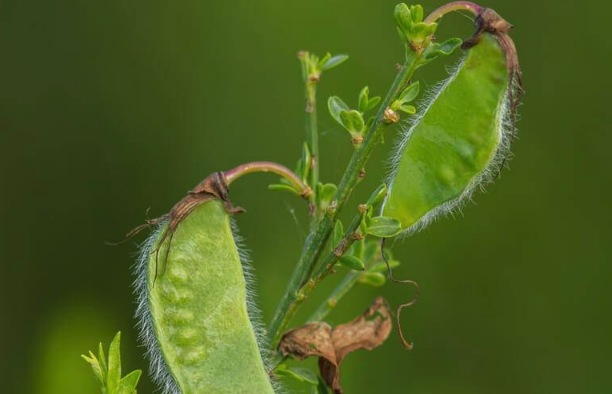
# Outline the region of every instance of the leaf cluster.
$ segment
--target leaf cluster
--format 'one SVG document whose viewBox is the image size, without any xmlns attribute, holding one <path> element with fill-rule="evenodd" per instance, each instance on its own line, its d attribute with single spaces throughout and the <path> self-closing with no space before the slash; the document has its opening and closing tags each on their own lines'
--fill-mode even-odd
<svg viewBox="0 0 612 394">
<path fill-rule="evenodd" d="M 139 381 L 142 371 L 140 370 L 135 370 L 121 378 L 120 338 L 122 333 L 118 332 L 115 336 L 110 345 L 108 352 L 108 362 L 105 355 L 102 343 L 99 344 L 98 357 L 90 350 L 88 356 L 84 355 L 80 356 L 92 367 L 94 374 L 101 384 L 101 388 L 102 394 L 137 394 L 136 387 Z"/>
</svg>

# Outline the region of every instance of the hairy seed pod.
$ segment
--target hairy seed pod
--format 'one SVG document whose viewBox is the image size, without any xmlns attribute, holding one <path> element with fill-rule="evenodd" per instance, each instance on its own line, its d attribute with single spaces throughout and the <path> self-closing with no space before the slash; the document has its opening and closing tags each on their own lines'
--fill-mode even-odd
<svg viewBox="0 0 612 394">
<path fill-rule="evenodd" d="M 262 337 L 253 316 L 254 305 L 248 294 L 248 273 L 244 269 L 228 209 L 228 202 L 219 187 L 223 182 L 209 182 L 204 189 L 197 189 L 182 200 L 158 224 L 158 229 L 144 246 L 138 268 L 137 290 L 139 294 L 138 314 L 143 338 L 147 346 L 151 362 L 153 378 L 166 394 L 198 394 L 275 393 L 260 351 L 259 341 Z"/>
<path fill-rule="evenodd" d="M 503 164 L 511 136 L 517 99 L 520 92 L 520 72 L 513 42 L 505 33 L 511 27 L 492 10 L 485 10 L 477 19 L 478 31 L 463 47 L 469 47 L 465 58 L 457 67 L 452 76 L 437 89 L 420 117 L 402 138 L 393 160 L 393 169 L 389 181 L 391 186 L 383 207 L 383 215 L 399 219 L 404 232 L 412 232 L 424 226 L 439 214 L 449 212 L 469 196 L 476 186 L 493 177 Z"/>
</svg>

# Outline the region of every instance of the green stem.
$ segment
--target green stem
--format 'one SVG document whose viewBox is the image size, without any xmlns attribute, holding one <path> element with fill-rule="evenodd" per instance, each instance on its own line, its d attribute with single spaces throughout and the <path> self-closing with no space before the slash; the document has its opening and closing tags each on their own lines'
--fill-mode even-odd
<svg viewBox="0 0 612 394">
<path fill-rule="evenodd" d="M 385 113 L 391 103 L 395 100 L 412 77 L 417 68 L 422 53 L 408 52 L 406 62 L 396 77 L 394 82 L 377 113 L 375 120 L 367 132 L 363 143 L 356 149 L 340 182 L 338 190 L 332 203 L 333 208 L 324 213 L 315 231 L 308 236 L 301 256 L 292 275 L 285 293 L 277 308 L 268 330 L 271 347 L 276 348 L 282 335 L 295 315 L 304 295 L 299 291 L 305 284 L 312 273 L 330 235 L 337 216 L 347 202 L 359 180 L 363 177 L 364 168 L 375 147 L 379 143 L 388 124 L 384 121 L 386 117 Z"/>
<path fill-rule="evenodd" d="M 333 291 L 330 295 L 307 320 L 308 322 L 319 321 L 323 321 L 331 311 L 335 308 L 337 304 L 353 287 L 359 280 L 359 279 L 363 272 L 351 270 L 342 281 Z"/>
<path fill-rule="evenodd" d="M 304 166 L 310 166 L 310 178 L 309 183 L 312 189 L 312 195 L 309 197 L 311 218 L 310 223 L 310 230 L 314 231 L 317 225 L 319 216 L 318 209 L 316 202 L 316 191 L 319 180 L 319 166 L 320 160 L 319 156 L 316 102 L 316 88 L 317 80 L 309 77 L 305 82 L 306 86 L 306 125 L 307 143 L 311 156 L 311 163 L 304 163 Z"/>
</svg>

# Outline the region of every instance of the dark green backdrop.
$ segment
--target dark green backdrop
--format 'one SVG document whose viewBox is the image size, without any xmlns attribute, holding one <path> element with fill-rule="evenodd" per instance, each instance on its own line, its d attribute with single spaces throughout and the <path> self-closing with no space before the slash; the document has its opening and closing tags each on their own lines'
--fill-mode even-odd
<svg viewBox="0 0 612 394">
<path fill-rule="evenodd" d="M 130 268 L 136 251 L 135 241 L 115 248 L 105 245 L 143 221 L 148 206 L 154 216 L 163 213 L 206 174 L 250 160 L 267 159 L 293 165 L 303 142 L 303 94 L 296 54 L 299 49 L 350 54 L 350 62 L 326 74 L 321 82 L 320 101 L 335 93 L 353 102 L 362 85 L 369 85 L 373 94 L 385 94 L 402 54 L 392 16 L 395 0 L 330 0 L 150 1 L 117 0 L 69 1 L 0 0 L 0 169 L 1 249 L 0 393 L 73 394 L 98 393 L 96 382 L 79 355 L 122 329 L 126 368 L 146 367 L 134 327 Z M 343 384 L 347 393 L 474 394 L 611 393 L 610 365 L 612 317 L 609 211 L 612 167 L 610 161 L 610 3 L 583 1 L 490 0 L 488 4 L 517 26 L 512 34 L 518 46 L 526 86 L 520 131 L 510 171 L 454 219 L 446 218 L 395 247 L 395 253 L 404 263 L 396 276 L 418 279 L 422 287 L 421 301 L 405 315 L 405 325 L 417 348 L 408 354 L 394 334 L 379 350 L 352 354 L 343 365 Z M 306 220 L 304 203 L 287 195 L 268 193 L 265 186 L 276 178 L 260 174 L 240 182 L 232 191 L 232 199 L 249 211 L 237 219 L 253 255 L 264 318 L 269 319 L 300 251 Z M 322 178 L 337 182 L 351 151 L 348 135 L 337 127 L 321 107 Z M 380 293 L 395 304 L 407 298 L 404 287 L 388 286 L 382 289 L 361 288 L 350 295 L 331 319 L 340 323 L 360 313 Z M 363 196 L 382 179 L 390 143 L 377 150 L 358 194 Z M 440 35 L 470 34 L 470 21 L 458 15 L 444 19 Z M 425 87 L 445 75 L 440 61 L 418 75 Z M 139 394 L 155 392 L 147 377 L 141 384 Z M 442 3 L 428 0 L 422 4 L 430 11 Z M 330 288 L 330 283 L 315 294 L 319 300 Z M 310 301 L 301 318 L 317 303 Z"/>
</svg>

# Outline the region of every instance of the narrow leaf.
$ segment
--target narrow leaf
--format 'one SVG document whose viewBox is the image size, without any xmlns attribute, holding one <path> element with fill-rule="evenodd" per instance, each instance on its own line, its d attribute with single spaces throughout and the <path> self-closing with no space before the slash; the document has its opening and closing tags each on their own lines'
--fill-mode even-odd
<svg viewBox="0 0 612 394">
<path fill-rule="evenodd" d="M 386 277 L 381 273 L 377 272 L 366 272 L 361 275 L 359 279 L 359 283 L 369 285 L 375 287 L 380 287 L 384 285 L 386 281 Z"/>
<path fill-rule="evenodd" d="M 414 106 L 406 104 L 402 104 L 399 108 L 399 110 L 409 115 L 413 115 L 416 113 L 416 109 Z"/>
<path fill-rule="evenodd" d="M 425 50 L 424 57 L 426 62 L 433 60 L 439 56 L 447 56 L 452 54 L 456 50 L 461 47 L 463 41 L 458 38 L 452 38 L 447 40 L 442 43 L 433 43 Z"/>
<path fill-rule="evenodd" d="M 332 236 L 332 248 L 334 248 L 338 245 L 339 245 L 342 240 L 344 236 L 344 231 L 343 226 L 340 220 L 337 220 L 335 224 Z"/>
<path fill-rule="evenodd" d="M 306 183 L 309 175 L 310 170 L 311 158 L 311 154 L 307 143 L 305 142 L 303 146 L 302 155 L 302 160 L 303 166 L 301 176 L 302 174 L 302 181 Z"/>
<path fill-rule="evenodd" d="M 104 387 L 104 379 L 102 371 L 100 365 L 98 361 L 93 354 L 92 355 L 90 351 L 91 358 L 84 355 L 80 355 L 85 361 L 89 363 L 96 377 L 101 383 Z"/>
<path fill-rule="evenodd" d="M 348 55 L 340 54 L 342 55 L 337 55 L 332 57 L 328 60 L 325 63 L 321 68 L 324 71 L 334 68 L 346 61 L 348 59 Z"/>
<path fill-rule="evenodd" d="M 369 97 L 368 99 L 369 94 L 369 90 L 368 86 L 365 86 L 361 91 L 359 95 L 358 106 L 359 111 L 363 113 L 367 111 L 369 103 Z"/>
<path fill-rule="evenodd" d="M 305 170 L 304 167 L 304 162 L 302 158 L 301 158 L 297 161 L 295 171 L 296 175 L 297 174 L 303 175 Z"/>
<path fill-rule="evenodd" d="M 418 81 L 409 85 L 401 94 L 399 98 L 399 100 L 403 105 L 403 103 L 407 103 L 413 101 L 418 95 L 420 89 L 420 85 Z"/>
<path fill-rule="evenodd" d="M 331 115 L 338 123 L 342 124 L 340 117 L 340 111 L 349 111 L 350 109 L 339 97 L 335 96 L 331 96 L 328 100 L 328 108 Z"/>
<path fill-rule="evenodd" d="M 361 271 L 365 270 L 365 266 L 363 262 L 358 258 L 354 256 L 350 255 L 344 255 L 339 260 L 340 264 L 346 267 L 356 271 Z"/>
<path fill-rule="evenodd" d="M 362 259 L 365 245 L 365 240 L 360 240 L 362 241 L 357 241 L 353 243 L 352 247 L 352 251 L 351 255 L 357 257 L 358 259 Z"/>
<path fill-rule="evenodd" d="M 368 102 L 368 105 L 365 111 L 361 111 L 363 112 L 366 112 L 371 110 L 375 108 L 379 103 L 381 101 L 381 97 L 380 96 L 377 96 L 370 98 Z"/>
<path fill-rule="evenodd" d="M 367 204 L 368 206 L 372 206 L 382 201 L 386 195 L 387 193 L 387 186 L 386 184 L 382 184 L 372 193 L 368 200 Z"/>
<path fill-rule="evenodd" d="M 404 3 L 401 3 L 396 6 L 394 13 L 394 15 L 398 28 L 407 33 L 412 25 L 412 20 L 410 10 L 408 6 Z"/>
<path fill-rule="evenodd" d="M 320 184 L 318 191 L 319 204 L 323 209 L 328 207 L 336 193 L 338 187 L 334 184 L 329 183 L 327 184 Z"/>
<path fill-rule="evenodd" d="M 365 127 L 365 130 L 369 130 L 373 124 L 375 120 L 375 117 L 371 116 L 368 120 Z"/>
<path fill-rule="evenodd" d="M 279 366 L 275 371 L 278 375 L 289 377 L 295 380 L 300 382 L 304 382 L 315 386 L 318 385 L 318 381 L 317 377 L 314 373 L 309 370 L 305 368 L 296 367 L 292 368 L 288 368 L 282 364 L 283 367 Z"/>
<path fill-rule="evenodd" d="M 120 337 L 121 333 L 118 332 L 111 343 L 109 350 L 108 362 L 108 366 L 107 385 L 109 394 L 113 394 L 118 392 L 120 386 L 121 374 L 120 344 Z"/>
<path fill-rule="evenodd" d="M 330 60 L 331 56 L 331 55 L 329 52 L 319 61 L 318 66 L 319 68 L 323 68 L 324 65 Z"/>
<path fill-rule="evenodd" d="M 419 23 L 423 21 L 423 9 L 421 5 L 410 6 L 410 10 L 411 18 L 413 23 Z"/>
<path fill-rule="evenodd" d="M 135 394 L 136 387 L 138 383 L 141 376 L 142 372 L 141 370 L 135 370 L 130 373 L 121 379 L 120 384 L 120 389 L 119 394 Z"/>
<path fill-rule="evenodd" d="M 357 110 L 352 110 L 348 111 L 344 110 L 339 113 L 342 125 L 350 132 L 353 133 L 360 133 L 363 131 L 365 124 L 361 114 Z"/>
<path fill-rule="evenodd" d="M 384 238 L 389 238 L 395 236 L 401 232 L 401 226 L 400 221 L 394 218 L 379 216 L 371 219 L 368 228 L 368 234 L 373 235 L 377 237 Z"/>
<path fill-rule="evenodd" d="M 103 374 L 104 379 L 106 379 L 106 376 L 108 371 L 106 358 L 102 343 L 100 341 L 99 346 L 98 355 L 100 363 L 100 364 Z"/>
</svg>

